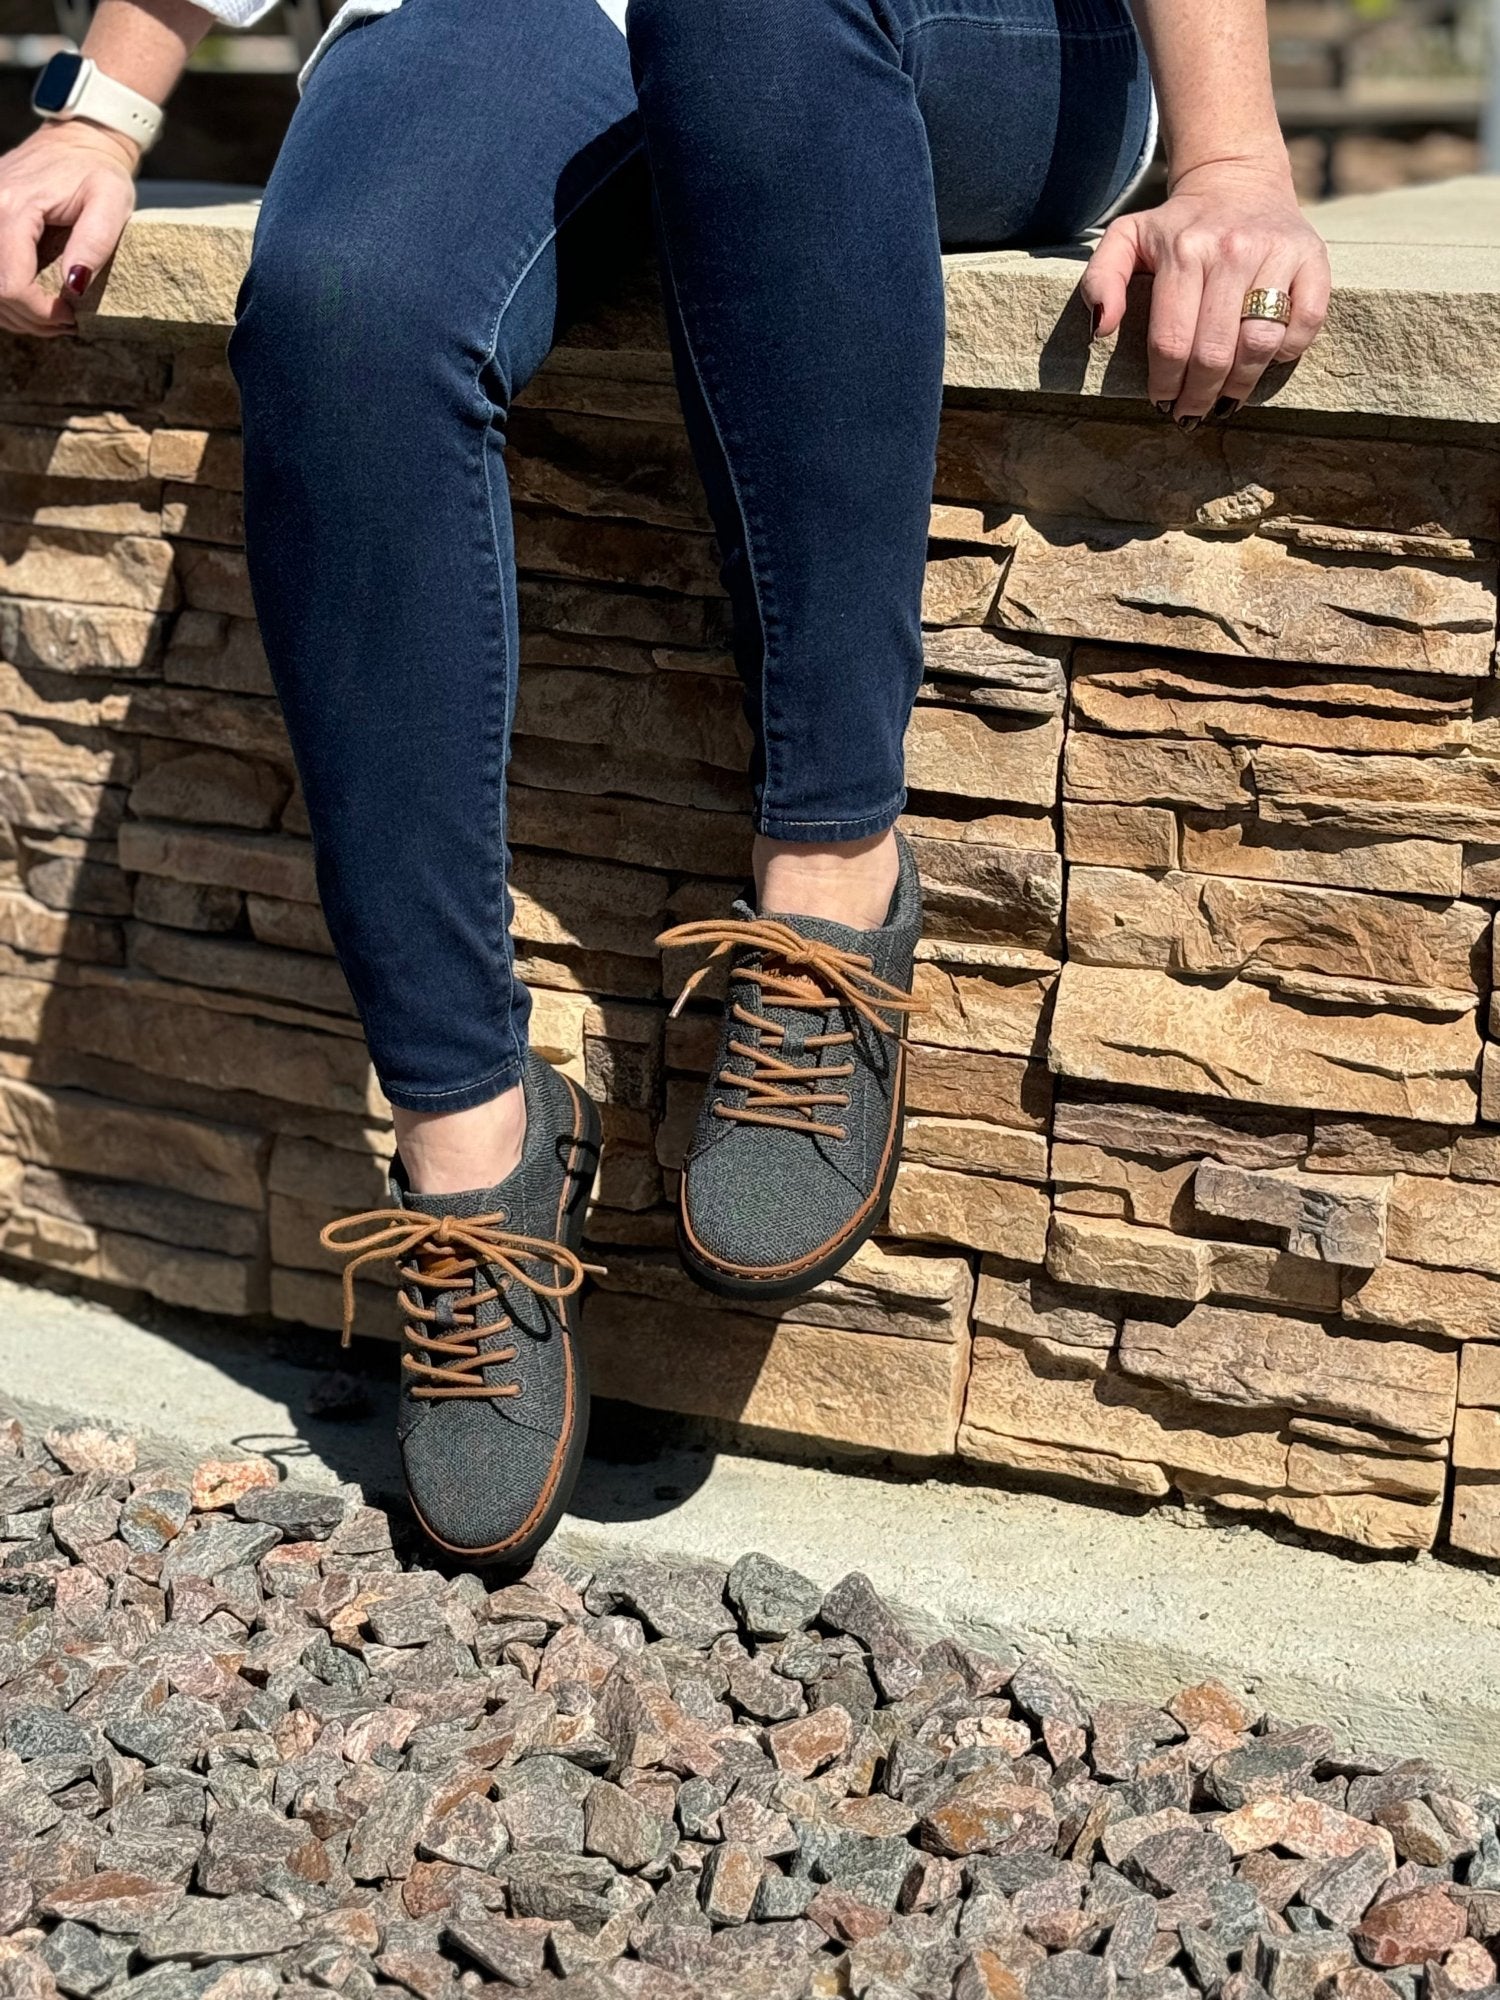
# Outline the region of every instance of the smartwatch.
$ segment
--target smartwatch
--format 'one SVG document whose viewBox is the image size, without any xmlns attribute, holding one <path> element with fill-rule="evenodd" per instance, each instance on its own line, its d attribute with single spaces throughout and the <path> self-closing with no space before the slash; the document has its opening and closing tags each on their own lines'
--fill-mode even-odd
<svg viewBox="0 0 1500 2000">
<path fill-rule="evenodd" d="M 34 112 L 45 121 L 65 121 L 81 116 L 133 139 L 144 153 L 157 137 L 163 122 L 163 111 L 147 97 L 103 73 L 91 59 L 73 51 L 53 53 L 40 73 L 34 87 L 31 101 Z"/>
</svg>

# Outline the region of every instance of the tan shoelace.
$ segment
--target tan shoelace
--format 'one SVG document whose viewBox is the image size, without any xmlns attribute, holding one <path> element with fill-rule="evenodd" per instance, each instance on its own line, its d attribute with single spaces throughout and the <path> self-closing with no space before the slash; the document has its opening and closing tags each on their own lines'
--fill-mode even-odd
<svg viewBox="0 0 1500 2000">
<path fill-rule="evenodd" d="M 419 1289 L 449 1294 L 466 1290 L 479 1266 L 495 1267 L 542 1298 L 560 1301 L 579 1291 L 586 1274 L 602 1275 L 602 1267 L 583 1263 L 570 1248 L 560 1242 L 526 1236 L 502 1228 L 504 1212 L 467 1218 L 421 1216 L 403 1209 L 375 1209 L 335 1220 L 321 1230 L 323 1247 L 344 1257 L 342 1346 L 350 1342 L 355 1312 L 354 1281 L 359 1270 L 377 1260 L 395 1261 L 404 1284 L 398 1296 L 410 1318 L 402 1333 L 411 1346 L 451 1357 L 446 1363 L 433 1363 L 413 1353 L 403 1353 L 402 1369 L 423 1379 L 410 1393 L 421 1399 L 482 1398 L 519 1395 L 520 1383 L 491 1386 L 482 1381 L 483 1369 L 515 1360 L 517 1347 L 483 1350 L 480 1343 L 513 1324 L 507 1316 L 480 1327 L 474 1319 L 477 1309 L 502 1297 L 497 1286 L 468 1291 L 440 1335 L 432 1331 L 439 1313 L 417 1295 Z M 541 1264 L 567 1274 L 562 1281 L 550 1284 L 525 1267 Z"/>
<path fill-rule="evenodd" d="M 825 1012 L 843 1002 L 886 1036 L 900 1036 L 900 1016 L 921 1011 L 925 1003 L 875 974 L 871 957 L 803 936 L 790 925 L 770 918 L 693 921 L 664 930 L 655 941 L 662 946 L 713 946 L 708 957 L 689 978 L 670 1013 L 674 1018 L 717 958 L 739 947 L 761 953 L 762 967 L 737 967 L 730 976 L 756 988 L 761 1005 Z M 849 1093 L 820 1089 L 821 1084 L 842 1082 L 854 1074 L 854 1062 L 823 1063 L 822 1051 L 856 1041 L 851 1029 L 805 1037 L 801 1047 L 818 1055 L 811 1071 L 779 1056 L 785 1032 L 774 1022 L 735 999 L 730 1018 L 760 1031 L 760 1043 L 729 1042 L 729 1052 L 751 1064 L 749 1075 L 722 1069 L 715 1080 L 745 1094 L 742 1105 L 713 1104 L 714 1115 L 841 1140 L 847 1138 L 846 1128 L 817 1119 L 815 1112 L 847 1108 Z M 895 1024 L 885 1018 L 883 1009 L 898 1014 Z"/>
</svg>

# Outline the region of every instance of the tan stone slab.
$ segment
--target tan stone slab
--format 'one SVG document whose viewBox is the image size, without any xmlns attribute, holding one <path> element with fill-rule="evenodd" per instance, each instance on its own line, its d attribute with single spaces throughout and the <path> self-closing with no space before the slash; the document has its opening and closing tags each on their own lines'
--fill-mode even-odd
<svg viewBox="0 0 1500 2000">
<path fill-rule="evenodd" d="M 1066 803 L 1187 806 L 1215 813 L 1249 808 L 1253 802 L 1248 781 L 1249 757 L 1242 748 L 1196 740 L 1125 738 L 1076 729 L 1069 731 L 1063 767 L 1063 793 Z"/>
<path fill-rule="evenodd" d="M 1452 1171 L 1457 1145 L 1463 1136 L 1461 1129 L 1397 1120 L 1344 1120 L 1319 1118 L 1316 1122 L 1313 1143 L 1307 1158 L 1308 1167 L 1322 1172 L 1382 1175 L 1402 1172 L 1443 1175 Z"/>
<path fill-rule="evenodd" d="M 584 1312 L 583 1331 L 593 1392 L 600 1396 L 883 1453 L 917 1457 L 946 1456 L 954 1447 L 967 1365 L 966 1344 L 895 1338 L 763 1320 L 747 1314 L 701 1309 L 690 1316 L 674 1306 L 602 1291 L 594 1294 Z"/>
<path fill-rule="evenodd" d="M 13 597 L 76 602 L 102 607 L 149 612 L 171 611 L 179 599 L 171 546 L 156 537 L 138 534 L 95 534 L 67 527 L 33 528 L 14 523 L 0 523 L 0 590 Z"/>
<path fill-rule="evenodd" d="M 738 1303 L 736 1309 L 764 1318 L 900 1338 L 967 1342 L 974 1281 L 969 1257 L 932 1248 L 871 1239 L 832 1277 L 790 1300 Z M 702 1309 L 702 1293 L 685 1273 L 674 1248 L 663 1252 L 645 1246 L 611 1251 L 598 1288 L 656 1300 L 693 1316 Z"/>
<path fill-rule="evenodd" d="M 121 980 L 115 989 L 51 989 L 46 1033 L 73 1052 L 219 1092 L 246 1091 L 320 1110 L 338 1111 L 358 1116 L 377 1114 L 385 1108 L 361 1042 L 341 1034 L 308 1032 L 308 1025 L 270 1020 L 167 997 L 192 992 L 162 985 L 152 992 L 147 981 Z M 31 982 L 0 979 L 0 1010 L 4 1010 L 9 990 Z M 40 1022 L 19 1039 L 36 1044 L 42 1035 Z"/>
<path fill-rule="evenodd" d="M 931 692 L 941 700 L 943 687 L 956 681 L 969 689 L 969 697 L 1010 708 L 1015 713 L 1044 717 L 1062 714 L 1067 699 L 1066 647 L 1054 641 L 1024 641 L 1011 635 L 974 627 L 926 629 L 923 634 L 924 665 Z"/>
<path fill-rule="evenodd" d="M 977 503 L 993 512 L 1021 511 L 1037 518 L 1151 522 L 1168 527 L 1294 532 L 1307 524 L 1491 541 L 1495 535 L 1495 466 L 1485 451 L 1446 444 L 1365 437 L 1310 436 L 1240 424 L 1208 427 L 1190 437 L 1163 424 L 1153 414 L 1101 411 L 1085 401 L 1062 421 L 1051 411 L 951 407 L 945 410 L 939 438 L 936 490 L 944 499 Z"/>
<path fill-rule="evenodd" d="M 669 748 L 670 754 L 741 772 L 749 755 L 750 741 L 738 684 L 710 675 L 660 674 L 648 678 L 533 666 L 518 678 L 516 732 L 587 745 L 609 745 L 649 757 Z"/>
<path fill-rule="evenodd" d="M 1375 198 L 1356 210 L 1337 203 L 1311 212 L 1331 234 L 1334 291 L 1326 332 L 1294 370 L 1272 369 L 1256 398 L 1289 410 L 1369 413 L 1487 423 L 1500 399 L 1500 307 L 1500 259 L 1493 183 L 1477 178 Z M 1146 393 L 1145 344 L 1150 284 L 1134 283 L 1125 327 L 1110 341 L 1091 345 L 1086 313 L 1075 294 L 1083 263 L 1076 253 L 1050 256 L 1029 250 L 967 253 L 945 259 L 948 336 L 946 379 L 954 386 L 1141 400 Z M 256 204 L 249 191 L 191 184 L 152 184 L 131 222 L 84 325 L 89 336 L 214 337 L 228 330 L 253 231 Z M 668 372 L 658 309 L 630 304 L 613 327 L 575 329 L 547 372 L 558 383 L 572 374 L 665 382 Z M 1455 248 L 1454 213 L 1471 218 Z"/>
<path fill-rule="evenodd" d="M 1388 1327 L 1460 1341 L 1500 1339 L 1500 1279 L 1467 1270 L 1440 1270 L 1390 1257 L 1356 1288 L 1347 1292 L 1342 1306 L 1345 1317 L 1371 1325 Z"/>
<path fill-rule="evenodd" d="M 1414 1502 L 1401 1497 L 1366 1493 L 1309 1495 L 1292 1494 L 1271 1496 L 1266 1511 L 1285 1519 L 1304 1532 L 1350 1541 L 1376 1550 L 1425 1551 L 1434 1547 L 1442 1526 L 1442 1499 Z"/>
<path fill-rule="evenodd" d="M 159 613 L 114 606 L 76 604 L 17 598 L 0 601 L 0 654 L 20 668 L 83 674 L 101 672 L 136 681 L 156 672 L 168 619 Z"/>
<path fill-rule="evenodd" d="M 1420 1438 L 1440 1438 L 1450 1433 L 1456 1404 L 1457 1369 L 1455 1352 L 1435 1344 L 1355 1335 L 1286 1316 L 1200 1304 L 1176 1323 L 1128 1319 L 1121 1335 L 1118 1359 L 1125 1373 L 1203 1401 L 1247 1408 L 1278 1408 L 1371 1423 Z"/>
<path fill-rule="evenodd" d="M 991 800 L 1000 803 L 1050 807 L 1056 802 L 1058 765 L 1063 743 L 1062 717 L 1038 719 L 919 703 L 913 713 L 905 743 L 908 784 L 915 790 Z"/>
<path fill-rule="evenodd" d="M 1051 1163 L 1053 1184 L 1061 1207 L 1155 1227 L 1188 1229 L 1196 1211 L 1191 1187 L 1196 1169 L 1194 1161 L 1159 1162 L 1105 1147 L 1054 1140 Z M 1100 1198 L 1086 1203 L 1066 1198 L 1082 1189 Z"/>
<path fill-rule="evenodd" d="M 245 898 L 246 911 L 253 935 L 261 942 L 296 950 L 332 955 L 333 948 L 320 907 L 314 904 L 252 894 Z"/>
<path fill-rule="evenodd" d="M 1288 825 L 1314 824 L 1331 820 L 1351 829 L 1367 832 L 1480 842 L 1500 837 L 1500 761 L 1468 755 L 1445 757 L 1358 756 L 1271 747 L 1254 753 L 1251 774 L 1261 816 Z"/>
<path fill-rule="evenodd" d="M 157 1186 L 234 1207 L 255 1210 L 265 1205 L 260 1165 L 262 1136 L 248 1128 L 179 1115 L 170 1110 L 117 1102 L 83 1091 L 39 1088 L 14 1078 L 0 1079 L 0 1142 L 25 1160 L 64 1171 L 92 1173 Z"/>
<path fill-rule="evenodd" d="M 1452 1462 L 1457 1470 L 1500 1474 L 1500 1410 L 1461 1407 L 1457 1414 L 1452 1443 Z"/>
<path fill-rule="evenodd" d="M 1398 1176 L 1393 1183 L 1389 1210 L 1388 1243 L 1391 1256 L 1415 1264 L 1500 1276 L 1500 1187 L 1485 1183 L 1440 1180 L 1427 1176 Z"/>
<path fill-rule="evenodd" d="M 1340 1279 L 1335 1270 L 1270 1246 L 1218 1241 L 1176 1234 L 1167 1228 L 1145 1227 L 1113 1217 L 1070 1213 L 1062 1207 L 1060 1196 L 1049 1235 L 1047 1269 L 1054 1278 L 1076 1285 L 1191 1302 L 1216 1296 L 1318 1312 L 1337 1311 L 1340 1300 Z"/>
<path fill-rule="evenodd" d="M 1209 818 L 1189 813 L 1181 825 L 1181 867 L 1199 873 L 1412 895 L 1443 897 L 1488 893 L 1466 872 L 1463 846 L 1424 838 L 1370 835 L 1339 825 L 1276 825 L 1243 814 Z"/>
<path fill-rule="evenodd" d="M 1033 1272 L 1016 1272 L 996 1258 L 984 1257 L 973 1305 L 975 1331 L 1009 1336 L 1027 1343 L 1044 1343 L 1049 1350 L 1065 1347 L 1081 1357 L 1091 1354 L 1107 1356 L 1115 1344 L 1120 1324 L 1119 1310 L 1096 1294 L 1066 1289 Z"/>
<path fill-rule="evenodd" d="M 1154 737 L 1173 736 L 1361 752 L 1405 752 L 1463 747 L 1473 735 L 1472 704 L 1463 688 L 1442 680 L 1350 675 L 1259 661 L 1249 665 L 1185 654 L 1080 645 L 1075 650 L 1071 681 L 1073 715 L 1091 729 Z"/>
<path fill-rule="evenodd" d="M 1479 1407 L 1500 1409 L 1500 1347 L 1471 1342 L 1465 1345 L 1460 1358 L 1459 1403 L 1461 1407 Z"/>
<path fill-rule="evenodd" d="M 942 555 L 927 562 L 921 602 L 922 623 L 935 627 L 980 625 L 987 619 L 995 600 L 1003 570 L 1002 560 L 994 556 L 970 553 Z M 1016 526 L 1008 524 L 1008 539 L 1013 540 Z"/>
<path fill-rule="evenodd" d="M 1016 1057 L 911 1043 L 908 1049 L 906 1100 L 908 1115 L 931 1114 L 946 1117 L 978 1117 L 1026 1131 L 1045 1132 L 1052 1099 L 1052 1078 L 1043 1063 Z"/>
<path fill-rule="evenodd" d="M 60 424 L 0 424 L 0 473 L 7 475 L 45 475 L 57 479 L 106 480 L 132 482 L 147 477 L 153 434 L 123 415 L 113 412 L 78 412 Z"/>
<path fill-rule="evenodd" d="M 342 1327 L 343 1310 L 340 1279 L 330 1274 L 278 1267 L 270 1273 L 270 1309 L 276 1319 L 336 1331 Z M 394 1292 L 371 1281 L 361 1280 L 357 1285 L 355 1326 L 360 1336 L 392 1340 L 400 1337 L 402 1315 Z"/>
<path fill-rule="evenodd" d="M 1455 1479 L 1448 1538 L 1454 1548 L 1463 1552 L 1493 1559 L 1500 1558 L 1500 1480 L 1478 1476 L 1469 1476 Z"/>
<path fill-rule="evenodd" d="M 1496 579 L 1494 564 L 1355 563 L 1255 536 L 1229 540 L 1176 531 L 1027 521 L 1020 530 L 995 609 L 994 621 L 1013 631 L 1194 649 L 1210 654 L 1476 678 L 1487 676 L 1494 642 Z"/>
<path fill-rule="evenodd" d="M 339 966 L 328 958 L 300 952 L 288 952 L 246 940 L 193 934 L 137 922 L 130 930 L 130 963 L 135 969 L 184 984 L 258 996 L 352 1017 L 354 1004 Z"/>
<path fill-rule="evenodd" d="M 1235 1413 L 1161 1392 L 1111 1370 L 1101 1376 L 1068 1374 L 1048 1359 L 1036 1366 L 1023 1347 L 1010 1341 L 976 1336 L 964 1420 L 966 1430 L 1109 1454 L 1139 1463 L 1156 1463 L 1173 1473 L 1192 1471 L 1237 1481 L 1264 1494 L 1284 1487 L 1287 1449 L 1276 1426 L 1259 1417 Z M 978 1456 L 982 1440 L 968 1436 L 964 1450 Z"/>
<path fill-rule="evenodd" d="M 1390 1182 L 1383 1178 L 1317 1175 L 1286 1168 L 1262 1173 L 1206 1159 L 1195 1171 L 1192 1196 L 1200 1212 L 1277 1229 L 1292 1255 L 1369 1270 L 1381 1263 L 1385 1249 L 1386 1213 Z"/>
<path fill-rule="evenodd" d="M 128 871 L 255 892 L 315 906 L 318 902 L 310 845 L 281 836 L 196 827 L 188 828 L 128 820 L 120 829 L 120 863 Z"/>
<path fill-rule="evenodd" d="M 924 1009 L 910 1018 L 909 1036 L 913 1042 L 964 1051 L 1031 1057 L 1042 1055 L 1042 1025 L 1046 1004 L 1056 982 L 1055 973 L 968 970 L 924 962 L 916 967 L 914 990 Z"/>
<path fill-rule="evenodd" d="M 1416 1456 L 1447 1460 L 1447 1439 L 1423 1441 L 1370 1427 L 1293 1414 L 1286 1426 L 1293 1437 L 1306 1440 L 1321 1448 L 1335 1450 L 1338 1454 L 1350 1453 L 1357 1457 L 1373 1454 L 1393 1455 L 1404 1458 Z"/>
<path fill-rule="evenodd" d="M 1065 1097 L 1056 1104 L 1052 1126 L 1054 1139 L 1136 1156 L 1161 1163 L 1195 1163 L 1206 1157 L 1247 1168 L 1267 1168 L 1300 1162 L 1308 1146 L 1308 1121 L 1295 1116 L 1226 1105 L 1204 1104 L 1189 1106 Z"/>
<path fill-rule="evenodd" d="M 1134 871 L 1074 866 L 1069 879 L 1068 956 L 1088 962 L 1194 973 L 1252 973 L 1265 984 L 1277 984 L 1283 971 L 1305 971 L 1393 987 L 1446 988 L 1463 997 L 1475 994 L 1491 920 L 1484 908 L 1456 903 L 1433 906 L 1337 889 L 1264 883 L 1175 872 L 1153 877 Z"/>
<path fill-rule="evenodd" d="M 906 1159 L 936 1167 L 991 1174 L 1028 1182 L 1042 1182 L 1048 1178 L 1048 1148 L 1044 1134 L 1015 1130 L 984 1119 L 936 1117 L 908 1113 L 904 1127 L 903 1154 Z"/>
<path fill-rule="evenodd" d="M 1064 805 L 1064 852 L 1068 862 L 1124 869 L 1171 869 L 1177 865 L 1177 820 L 1170 810 L 1158 807 L 1069 802 Z"/>
<path fill-rule="evenodd" d="M 889 1208 L 889 1227 L 896 1236 L 957 1243 L 995 1253 L 1021 1263 L 1040 1265 L 1046 1252 L 1049 1204 L 1044 1190 L 987 1174 L 954 1172 L 907 1158 L 898 1170 Z"/>
<path fill-rule="evenodd" d="M 1162 1498 L 1171 1491 L 1171 1482 L 1161 1467 L 1109 1453 L 1006 1436 L 965 1421 L 958 1429 L 958 1454 L 977 1463 L 1152 1498 Z"/>
<path fill-rule="evenodd" d="M 1448 1470 L 1444 1460 L 1428 1457 L 1403 1457 L 1392 1454 L 1368 1454 L 1347 1450 L 1320 1449 L 1306 1442 L 1294 1442 L 1289 1449 L 1287 1484 L 1296 1492 L 1312 1495 L 1343 1496 L 1374 1494 L 1431 1504 L 1443 1500 Z"/>
<path fill-rule="evenodd" d="M 929 939 L 1008 943 L 1059 957 L 1059 923 L 1063 901 L 1062 857 L 1054 851 L 1019 849 L 972 840 L 946 840 L 918 834 L 909 837 L 922 879 L 925 933 Z"/>
<path fill-rule="evenodd" d="M 1474 1079 L 1480 1044 L 1473 1019 L 1439 1020 L 1366 1011 L 1305 1010 L 1276 994 L 1239 980 L 1218 987 L 1161 973 L 1069 964 L 1061 975 L 1049 1043 L 1049 1061 L 1054 1072 L 1083 1080 L 1305 1108 L 1472 1122 L 1476 1108 Z"/>
</svg>

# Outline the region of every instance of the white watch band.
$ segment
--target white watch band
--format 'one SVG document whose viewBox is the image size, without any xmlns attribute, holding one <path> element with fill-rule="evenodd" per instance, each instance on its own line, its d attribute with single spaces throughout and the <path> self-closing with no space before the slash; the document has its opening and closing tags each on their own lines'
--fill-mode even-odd
<svg viewBox="0 0 1500 2000">
<path fill-rule="evenodd" d="M 163 125 L 164 111 L 147 97 L 104 73 L 88 58 L 63 118 L 82 117 L 106 126 L 131 138 L 145 151 L 154 143 Z"/>
</svg>

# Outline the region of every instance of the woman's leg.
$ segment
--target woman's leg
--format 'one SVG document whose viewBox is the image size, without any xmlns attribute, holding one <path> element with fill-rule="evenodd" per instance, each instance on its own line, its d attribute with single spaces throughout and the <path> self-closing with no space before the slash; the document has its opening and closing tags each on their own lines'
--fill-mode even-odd
<svg viewBox="0 0 1500 2000">
<path fill-rule="evenodd" d="M 734 600 L 738 657 L 756 741 L 757 908 L 667 934 L 673 942 L 730 947 L 730 1007 L 682 1180 L 678 1231 L 686 1267 L 713 1291 L 768 1300 L 800 1292 L 840 1267 L 879 1222 L 900 1154 L 906 1016 L 922 911 L 912 854 L 891 829 L 904 804 L 903 741 L 923 668 L 920 613 L 943 375 L 942 239 L 999 242 L 1067 233 L 1095 219 L 1130 170 L 1132 94 L 1145 71 L 1121 0 L 884 0 L 631 0 L 626 25 L 654 186 L 679 381 Z"/>
<path fill-rule="evenodd" d="M 406 1322 L 397 1431 L 417 1519 L 442 1547 L 477 1560 L 526 1560 L 567 1502 L 586 1436 L 587 1394 L 576 1341 L 582 1214 L 597 1157 L 598 1123 L 584 1092 L 526 1050 L 528 999 L 514 978 L 508 934 L 504 781 L 517 661 L 515 566 L 501 447 L 508 403 L 552 343 L 562 228 L 609 183 L 639 143 L 623 39 L 592 0 L 409 0 L 337 41 L 315 70 L 268 188 L 230 352 L 243 401 L 248 546 L 257 611 L 304 784 L 324 908 L 399 1126 L 390 1207 L 329 1225 L 324 1247 L 347 1256 L 346 1280 L 371 1260 L 399 1260 Z"/>
<path fill-rule="evenodd" d="M 230 353 L 244 408 L 247 537 L 257 612 L 304 784 L 324 910 L 397 1121 L 404 1166 L 416 1187 L 439 1191 L 494 1185 L 519 1158 L 529 997 L 512 972 L 503 785 L 514 702 L 517 638 L 512 532 L 502 455 L 507 407 L 552 344 L 560 230 L 640 146 L 624 39 L 592 0 L 410 0 L 397 12 L 350 29 L 315 69 L 268 187 Z"/>
<path fill-rule="evenodd" d="M 739 658 L 757 744 L 757 841 L 763 905 L 878 926 L 897 874 L 890 827 L 904 803 L 902 741 L 922 672 L 920 605 L 942 380 L 944 313 L 939 247 L 1065 239 L 1097 218 L 1126 184 L 1146 132 L 1150 84 L 1125 0 L 901 0 L 631 0 L 627 23 L 677 334 L 679 376 L 734 598 Z"/>
</svg>

